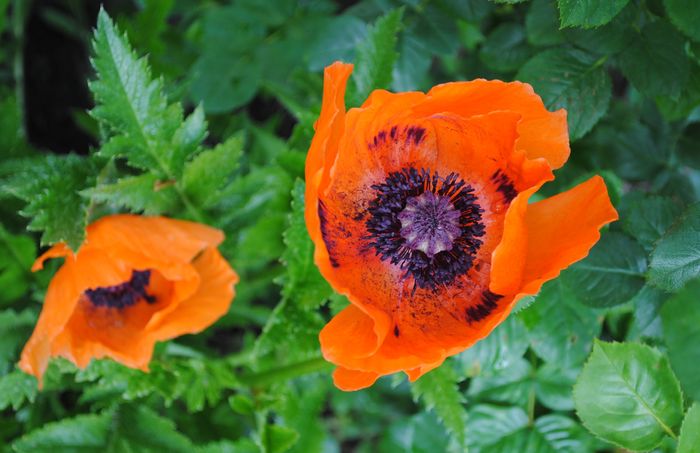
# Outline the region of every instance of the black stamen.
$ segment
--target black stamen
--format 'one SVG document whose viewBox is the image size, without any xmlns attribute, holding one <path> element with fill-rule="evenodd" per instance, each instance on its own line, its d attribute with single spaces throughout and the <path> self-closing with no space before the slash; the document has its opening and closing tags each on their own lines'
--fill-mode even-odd
<svg viewBox="0 0 700 453">
<path fill-rule="evenodd" d="M 497 303 L 503 296 L 491 292 L 491 291 L 487 289 L 483 291 L 481 298 L 481 302 L 474 306 L 467 308 L 466 313 L 466 318 L 469 323 L 481 321 L 497 308 Z"/>
<path fill-rule="evenodd" d="M 507 202 L 509 203 L 519 194 L 515 188 L 512 180 L 504 173 L 499 169 L 492 175 L 491 179 L 497 186 L 497 190 L 501 192 Z"/>
<path fill-rule="evenodd" d="M 85 294 L 94 306 L 116 308 L 120 309 L 134 305 L 140 300 L 145 300 L 148 304 L 156 303 L 156 297 L 151 295 L 146 292 L 150 280 L 151 270 L 138 271 L 134 270 L 129 281 L 114 286 L 100 287 L 85 290 Z"/>
<path fill-rule="evenodd" d="M 405 277 L 414 277 L 414 287 L 436 289 L 441 285 L 449 284 L 472 267 L 475 255 L 482 243 L 479 237 L 484 235 L 484 226 L 481 222 L 482 209 L 478 204 L 473 188 L 453 173 L 443 179 L 437 174 L 424 169 L 419 171 L 414 168 L 407 168 L 389 174 L 384 183 L 371 186 L 378 194 L 368 207 L 369 218 L 365 223 L 368 233 L 368 243 L 383 260 L 387 260 L 405 270 Z M 417 127 L 411 133 L 415 138 Z M 431 195 L 422 195 L 428 191 Z"/>
</svg>

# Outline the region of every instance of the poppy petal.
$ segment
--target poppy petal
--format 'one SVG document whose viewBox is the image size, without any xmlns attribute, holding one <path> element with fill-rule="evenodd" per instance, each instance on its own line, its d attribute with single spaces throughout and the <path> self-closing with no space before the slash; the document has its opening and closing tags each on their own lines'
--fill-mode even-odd
<svg viewBox="0 0 700 453">
<path fill-rule="evenodd" d="M 389 319 L 381 312 L 368 307 L 374 315 L 375 319 L 356 306 L 351 304 L 335 316 L 321 331 L 319 337 L 322 351 L 327 360 L 336 363 L 342 362 L 344 356 L 359 358 L 366 357 L 375 353 L 383 342 L 389 330 Z"/>
<path fill-rule="evenodd" d="M 32 273 L 43 269 L 44 262 L 49 259 L 68 256 L 72 254 L 72 252 L 68 246 L 64 243 L 59 243 L 54 245 L 37 258 L 33 264 L 31 269 Z"/>
<path fill-rule="evenodd" d="M 523 272 L 523 286 L 520 293 L 535 294 L 544 282 L 554 278 L 564 269 L 573 263 L 584 258 L 600 237 L 599 228 L 618 219 L 618 214 L 610 201 L 605 183 L 602 177 L 597 175 L 567 191 L 538 202 L 529 205 L 525 219 L 528 237 L 526 262 Z"/>
<path fill-rule="evenodd" d="M 199 275 L 201 283 L 196 292 L 186 299 L 176 303 L 172 311 L 156 313 L 147 327 L 154 339 L 162 341 L 184 334 L 191 334 L 199 332 L 213 323 L 227 312 L 235 294 L 234 285 L 240 280 L 237 275 L 216 249 L 208 248 L 191 263 Z"/>
<path fill-rule="evenodd" d="M 345 391 L 354 391 L 369 387 L 374 384 L 379 377 L 379 374 L 372 372 L 367 372 L 347 369 L 342 367 L 337 367 L 333 373 L 333 378 L 335 386 L 338 388 Z"/>
<path fill-rule="evenodd" d="M 519 136 L 517 148 L 526 151 L 529 159 L 545 158 L 554 170 L 560 167 L 568 160 L 570 152 L 566 119 L 566 111 L 562 109 L 555 112 L 548 112 L 541 99 L 529 84 L 518 82 L 504 82 L 496 80 L 490 81 L 479 79 L 468 82 L 456 82 L 439 85 L 430 90 L 426 102 L 413 110 L 418 114 L 445 112 L 451 112 L 467 117 L 500 110 L 513 111 L 522 114 L 523 118 L 518 127 Z"/>
</svg>

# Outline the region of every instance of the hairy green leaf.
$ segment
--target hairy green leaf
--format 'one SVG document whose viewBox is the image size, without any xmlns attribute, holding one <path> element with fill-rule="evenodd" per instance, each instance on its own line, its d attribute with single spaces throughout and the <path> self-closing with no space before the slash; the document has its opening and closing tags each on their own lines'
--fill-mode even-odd
<svg viewBox="0 0 700 453">
<path fill-rule="evenodd" d="M 353 79 L 355 83 L 358 102 L 362 102 L 373 89 L 386 88 L 391 84 L 393 67 L 398 57 L 396 50 L 397 35 L 402 26 L 403 9 L 397 9 L 378 19 L 368 31 L 366 39 L 357 46 Z"/>
<path fill-rule="evenodd" d="M 239 135 L 235 135 L 210 150 L 203 151 L 185 165 L 183 177 L 183 185 L 186 193 L 197 206 L 210 207 L 221 199 L 221 191 L 234 172 L 238 168 L 243 149 L 243 138 Z"/>
<path fill-rule="evenodd" d="M 177 196 L 172 182 L 161 182 L 155 174 L 146 173 L 141 175 L 121 178 L 115 183 L 99 185 L 81 192 L 84 196 L 91 197 L 94 201 L 111 204 L 117 207 L 124 207 L 133 212 L 141 212 L 147 215 L 163 214 L 173 208 L 177 202 Z"/>
<path fill-rule="evenodd" d="M 38 391 L 38 386 L 37 381 L 34 377 L 27 374 L 18 369 L 0 377 L 0 410 L 4 410 L 9 407 L 16 411 L 26 402 L 32 403 L 36 398 Z"/>
<path fill-rule="evenodd" d="M 601 438 L 631 450 L 649 450 L 657 446 L 666 435 L 672 435 L 680 425 L 683 413 L 680 387 L 666 359 L 657 351 L 645 345 L 630 343 L 611 343 L 597 342 L 574 388 L 574 399 L 577 413 L 587 428 Z"/>
<path fill-rule="evenodd" d="M 457 441 L 460 446 L 464 446 L 466 441 L 464 427 L 467 421 L 467 414 L 463 404 L 463 398 L 457 386 L 458 378 L 450 361 L 424 375 L 411 385 L 411 390 L 415 401 L 420 400 L 428 410 L 433 410 L 447 430 Z"/>
</svg>

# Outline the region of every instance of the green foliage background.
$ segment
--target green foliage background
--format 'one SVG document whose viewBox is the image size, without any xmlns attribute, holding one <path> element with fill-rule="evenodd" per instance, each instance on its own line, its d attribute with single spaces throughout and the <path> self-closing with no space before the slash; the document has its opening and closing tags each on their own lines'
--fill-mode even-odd
<svg viewBox="0 0 700 453">
<path fill-rule="evenodd" d="M 219 452 L 454 451 L 491 452 L 700 451 L 700 117 L 700 2 L 693 0 L 363 0 L 342 5 L 326 0 L 216 1 L 136 0 L 109 15 L 101 11 L 95 27 L 75 13 L 84 1 L 67 1 L 60 7 L 21 0 L 0 0 L 0 327 L 0 452 L 183 451 Z M 573 265 L 485 339 L 411 385 L 400 375 L 381 379 L 373 388 L 346 394 L 332 387 L 329 367 L 320 356 L 317 334 L 328 318 L 348 303 L 332 291 L 316 270 L 303 218 L 303 166 L 321 101 L 323 67 L 337 59 L 356 63 L 347 102 L 357 106 L 372 89 L 426 90 L 436 83 L 482 77 L 530 82 L 550 109 L 567 108 L 573 157 L 543 192 L 555 194 L 597 173 L 604 176 L 620 216 L 585 260 Z M 79 248 L 87 222 L 114 211 L 161 214 L 213 224 L 227 233 L 222 251 L 242 277 L 230 312 L 206 332 L 158 345 L 148 374 L 102 359 L 81 371 L 62 359 L 51 362 L 43 392 L 14 365 L 41 309 L 43 294 L 57 263 L 34 275 L 28 271 L 40 248 L 62 240 Z M 76 111 L 75 119 L 99 144 L 88 154 L 61 154 L 32 145 L 26 133 L 23 66 L 26 17 L 34 6 L 54 29 L 90 44 L 94 73 L 86 74 L 95 105 L 88 116 Z"/>
</svg>

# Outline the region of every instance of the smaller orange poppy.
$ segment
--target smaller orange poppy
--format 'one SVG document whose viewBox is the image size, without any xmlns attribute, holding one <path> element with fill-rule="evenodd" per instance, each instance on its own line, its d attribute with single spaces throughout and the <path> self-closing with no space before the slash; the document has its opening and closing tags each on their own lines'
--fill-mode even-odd
<svg viewBox="0 0 700 453">
<path fill-rule="evenodd" d="M 183 334 L 200 332 L 226 313 L 235 294 L 234 287 L 239 278 L 216 248 L 224 239 L 223 233 L 216 229 L 196 223 L 159 217 L 146 217 L 134 215 L 113 215 L 102 218 L 88 226 L 86 241 L 76 254 L 63 243 L 56 244 L 37 259 L 31 270 L 36 271 L 42 269 L 44 261 L 50 258 L 65 257 L 65 261 L 50 282 L 42 311 L 34 331 L 24 348 L 19 365 L 22 370 L 37 377 L 40 385 L 50 357 L 62 356 L 84 369 L 92 358 L 109 357 L 127 366 L 147 371 L 155 343 L 173 338 Z"/>
</svg>

